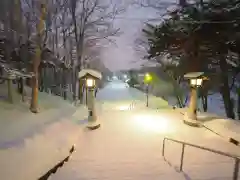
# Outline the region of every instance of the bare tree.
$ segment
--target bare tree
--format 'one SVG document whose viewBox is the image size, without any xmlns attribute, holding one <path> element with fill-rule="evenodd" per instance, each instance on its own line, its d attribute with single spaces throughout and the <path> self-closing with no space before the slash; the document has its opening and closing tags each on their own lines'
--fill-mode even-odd
<svg viewBox="0 0 240 180">
<path fill-rule="evenodd" d="M 73 30 L 75 41 L 77 57 L 73 64 L 73 70 L 75 74 L 75 81 L 77 81 L 78 72 L 82 69 L 84 58 L 83 59 L 84 47 L 84 43 L 86 39 L 96 40 L 99 39 L 106 39 L 111 36 L 115 36 L 119 30 L 114 29 L 112 23 L 116 15 L 122 12 L 122 8 L 118 8 L 118 6 L 113 4 L 112 1 L 110 2 L 98 0 L 69 0 L 69 7 L 71 14 L 72 22 L 73 26 Z M 77 97 L 77 87 L 76 83 L 75 83 L 75 98 Z M 79 92 L 80 100 L 82 96 Z M 80 86 L 81 88 L 81 83 Z"/>
<path fill-rule="evenodd" d="M 74 95 L 77 96 L 77 80 L 78 72 L 83 68 L 85 63 L 88 67 L 101 62 L 101 53 L 103 44 L 108 43 L 114 43 L 113 37 L 120 34 L 120 30 L 114 28 L 113 23 L 116 16 L 125 9 L 117 4 L 113 3 L 113 0 L 50 0 L 46 1 L 32 0 L 0 0 L 0 21 L 3 26 L 3 33 L 7 40 L 12 41 L 16 35 L 14 47 L 12 47 L 5 42 L 4 47 L 5 49 L 6 59 L 11 60 L 11 53 L 13 49 L 19 49 L 19 55 L 22 67 L 18 69 L 24 69 L 28 72 L 33 72 L 34 76 L 32 79 L 32 92 L 31 111 L 35 113 L 38 112 L 38 92 L 43 82 L 42 68 L 46 67 L 44 63 L 53 59 L 58 59 L 60 66 L 58 73 L 62 73 L 64 78 L 66 72 L 71 72 L 64 67 L 69 67 L 72 60 L 72 71 L 74 75 Z M 49 67 L 51 76 L 56 73 L 55 68 Z M 66 79 L 62 79 L 62 84 L 65 85 L 68 83 Z M 44 55 L 46 51 L 51 57 Z M 78 98 L 82 96 L 79 90 Z M 76 57 L 74 57 L 74 51 L 76 51 Z M 64 97 L 66 100 L 66 93 Z"/>
</svg>

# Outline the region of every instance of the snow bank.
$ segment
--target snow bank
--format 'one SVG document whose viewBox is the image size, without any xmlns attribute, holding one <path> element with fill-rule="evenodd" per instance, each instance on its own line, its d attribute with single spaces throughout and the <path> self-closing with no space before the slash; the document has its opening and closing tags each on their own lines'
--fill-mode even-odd
<svg viewBox="0 0 240 180">
<path fill-rule="evenodd" d="M 6 180 L 32 180 L 37 179 L 43 175 L 66 157 L 69 155 L 69 150 L 81 135 L 81 127 L 78 122 L 86 118 L 87 110 L 85 107 L 74 107 L 69 101 L 65 101 L 62 97 L 56 96 L 41 92 L 39 92 L 39 101 L 40 113 L 36 114 L 31 113 L 29 110 L 31 95 L 31 89 L 26 87 L 27 92 L 26 101 L 22 102 L 19 94 L 14 91 L 14 104 L 6 103 L 7 89 L 5 85 L 1 83 L 0 88 L 0 168 L 1 179 Z"/>
<path fill-rule="evenodd" d="M 237 120 L 227 119 L 223 119 L 218 118 L 207 121 L 204 124 L 204 126 L 217 134 L 218 134 L 223 137 L 227 139 L 226 140 L 234 144 L 239 146 L 240 140 L 240 122 Z"/>
<path fill-rule="evenodd" d="M 240 121 L 236 120 L 228 119 L 223 117 L 222 119 L 220 116 L 214 114 L 203 112 L 198 112 L 197 117 L 198 115 L 198 120 L 202 123 L 205 128 L 213 132 L 223 138 L 227 141 L 239 146 L 240 144 Z M 178 108 L 174 110 L 179 114 L 184 115 L 188 110 L 188 108 Z"/>
<path fill-rule="evenodd" d="M 60 122 L 57 122 L 48 126 L 40 133 L 31 138 L 25 139 L 23 146 L 0 150 L 0 169 L 1 179 L 8 180 L 18 179 L 19 180 L 30 180 L 37 179 L 43 175 L 49 170 L 66 157 L 69 153 L 70 148 L 76 143 L 79 136 L 81 136 L 81 130 L 80 126 L 75 123 L 66 119 Z"/>
<path fill-rule="evenodd" d="M 22 143 L 23 139 L 28 138 L 38 132 L 46 126 L 52 123 L 56 122 L 65 117 L 71 116 L 76 110 L 77 108 L 73 106 L 70 102 L 63 100 L 63 98 L 58 96 L 54 96 L 43 92 L 39 92 L 39 103 L 40 113 L 34 114 L 29 111 L 31 96 L 31 89 L 26 87 L 27 95 L 25 101 L 26 102 L 22 102 L 19 94 L 14 91 L 14 103 L 12 104 L 6 102 L 6 98 L 7 90 L 6 85 L 2 84 L 0 86 L 0 96 L 1 94 L 0 103 L 0 115 L 1 113 L 0 120 L 0 149 L 4 148 L 8 148 Z"/>
</svg>

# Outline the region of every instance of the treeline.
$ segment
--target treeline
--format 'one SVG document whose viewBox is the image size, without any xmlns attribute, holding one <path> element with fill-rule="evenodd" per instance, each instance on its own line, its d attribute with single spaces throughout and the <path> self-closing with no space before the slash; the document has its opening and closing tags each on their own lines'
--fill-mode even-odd
<svg viewBox="0 0 240 180">
<path fill-rule="evenodd" d="M 200 89 L 200 95 L 203 101 L 203 108 L 207 112 L 207 96 L 214 91 L 220 92 L 222 96 L 227 117 L 235 119 L 234 107 L 235 103 L 238 107 L 238 120 L 240 117 L 240 85 L 239 81 L 240 63 L 240 0 L 207 0 L 193 1 L 189 2 L 182 0 L 179 4 L 161 16 L 161 22 L 157 24 L 147 23 L 143 30 L 143 36 L 141 40 L 137 42 L 139 46 L 146 47 L 147 54 L 146 59 L 159 63 L 164 70 L 172 78 L 174 86 L 179 86 L 184 79 L 183 75 L 189 72 L 204 72 L 208 79 L 204 81 L 203 85 Z M 238 99 L 236 104 L 230 94 L 238 94 Z"/>
<path fill-rule="evenodd" d="M 101 71 L 108 71 L 101 62 L 100 55 L 103 46 L 114 41 L 112 37 L 119 35 L 120 31 L 113 27 L 113 21 L 116 15 L 123 11 L 123 7 L 118 6 L 112 2 L 96 0 L 44 0 L 40 1 L 36 0 L 0 0 L 0 7 L 0 71 L 2 83 L 14 75 L 15 79 L 19 84 L 19 92 L 23 93 L 23 85 L 26 85 L 25 78 L 28 85 L 32 87 L 32 95 L 31 112 L 37 112 L 37 108 L 38 90 L 49 92 L 63 96 L 65 100 L 69 91 L 72 93 L 73 100 L 82 100 L 83 95 L 82 91 L 78 91 L 79 86 L 81 90 L 82 83 L 78 84 L 78 73 L 81 69 L 92 67 Z"/>
</svg>

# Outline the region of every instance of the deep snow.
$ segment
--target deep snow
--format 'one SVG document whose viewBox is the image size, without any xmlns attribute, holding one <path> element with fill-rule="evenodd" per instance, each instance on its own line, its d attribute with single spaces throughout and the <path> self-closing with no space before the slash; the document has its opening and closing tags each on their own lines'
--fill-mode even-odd
<svg viewBox="0 0 240 180">
<path fill-rule="evenodd" d="M 39 101 L 40 113 L 34 114 L 29 111 L 29 108 L 31 89 L 27 87 L 27 96 L 25 102 L 21 102 L 21 98 L 14 89 L 14 104 L 11 104 L 6 101 L 7 90 L 5 85 L 0 84 L 0 91 L 1 96 L 0 105 L 0 172 L 1 180 L 11 180 L 15 179 L 20 180 L 32 180 L 37 179 L 62 160 L 69 155 L 69 151 L 72 145 L 76 143 L 76 138 L 81 134 L 80 123 L 82 121 L 87 117 L 87 110 L 84 106 L 76 107 L 69 102 L 63 100 L 63 98 L 39 92 Z"/>
</svg>

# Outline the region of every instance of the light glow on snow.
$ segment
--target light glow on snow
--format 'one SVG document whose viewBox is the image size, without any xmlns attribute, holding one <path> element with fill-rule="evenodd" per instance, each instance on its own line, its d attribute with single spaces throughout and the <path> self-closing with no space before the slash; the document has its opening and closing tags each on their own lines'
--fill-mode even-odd
<svg viewBox="0 0 240 180">
<path fill-rule="evenodd" d="M 122 111 L 127 110 L 129 109 L 129 105 L 120 105 L 122 106 L 118 106 L 117 109 L 118 110 Z"/>
<path fill-rule="evenodd" d="M 168 120 L 164 118 L 160 118 L 159 116 L 156 116 L 148 114 L 140 114 L 142 115 L 138 115 L 134 116 L 134 121 L 133 121 L 135 126 L 139 129 L 145 132 L 149 132 L 162 133 L 169 133 L 174 131 L 174 129 L 171 125 Z"/>
</svg>

